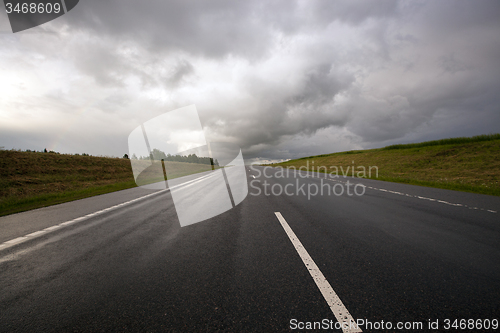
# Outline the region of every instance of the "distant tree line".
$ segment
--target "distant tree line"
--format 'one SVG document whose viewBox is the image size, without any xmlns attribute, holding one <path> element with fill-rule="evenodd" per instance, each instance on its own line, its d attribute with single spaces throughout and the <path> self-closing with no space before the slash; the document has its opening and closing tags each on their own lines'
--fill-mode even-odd
<svg viewBox="0 0 500 333">
<path fill-rule="evenodd" d="M 86 153 L 78 154 L 80 153 L 62 153 L 55 151 L 51 150 L 47 150 L 46 148 L 40 151 L 28 149 L 23 150 L 21 149 L 10 149 L 10 151 L 24 152 L 29 153 L 37 153 L 58 154 L 67 155 L 78 156 L 94 157 L 107 158 L 119 158 L 115 156 L 97 155 L 93 155 Z M 128 159 L 130 157 L 126 153 L 123 157 L 124 159 Z M 0 150 L 4 150 L 5 147 L 0 146 Z"/>
<path fill-rule="evenodd" d="M 124 154 L 122 158 L 124 159 L 149 160 L 151 159 L 156 160 L 160 160 L 182 162 L 188 163 L 205 164 L 210 165 L 219 166 L 219 162 L 209 157 L 199 157 L 195 154 L 190 154 L 185 156 L 181 155 L 176 155 L 166 154 L 160 150 L 155 148 L 151 151 L 151 156 L 141 156 L 137 157 L 134 153 L 130 158 L 128 154 Z M 40 153 L 61 154 L 55 151 L 50 150 L 50 151 L 45 148 L 41 151 L 26 149 L 25 152 Z M 64 155 L 85 156 L 92 156 L 92 155 L 85 153 L 80 154 L 78 153 L 71 154 L 72 153 Z M 21 152 L 24 150 L 17 149 L 17 151 Z M 1 151 L 4 147 L 0 146 Z M 109 157 L 107 156 L 99 156 L 102 157 Z M 113 158 L 113 156 L 110 157 Z"/>
<path fill-rule="evenodd" d="M 137 157 L 134 153 L 132 156 L 131 159 L 147 160 L 151 159 L 156 160 L 160 160 L 182 162 L 188 163 L 205 164 L 210 165 L 219 166 L 219 162 L 215 159 L 215 160 L 209 157 L 199 157 L 195 154 L 184 155 L 176 155 L 166 154 L 160 150 L 155 148 L 151 152 L 149 157 L 145 156 L 141 156 Z"/>
</svg>

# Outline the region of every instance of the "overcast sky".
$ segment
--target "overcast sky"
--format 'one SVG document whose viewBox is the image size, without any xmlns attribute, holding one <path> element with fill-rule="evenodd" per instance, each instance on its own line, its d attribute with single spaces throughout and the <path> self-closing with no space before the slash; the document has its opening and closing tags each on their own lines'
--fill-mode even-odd
<svg viewBox="0 0 500 333">
<path fill-rule="evenodd" d="M 121 156 L 128 151 L 127 139 L 132 130 L 149 119 L 180 107 L 196 104 L 208 141 L 232 141 L 242 148 L 246 159 L 284 159 L 393 144 L 500 132 L 500 1 L 358 1 L 354 0 L 336 1 L 270 1 L 198 0 L 192 1 L 82 0 L 70 13 L 38 27 L 13 35 L 2 6 L 0 21 L 0 144 L 7 149 L 47 149 L 67 153 L 89 153 L 93 155 Z"/>
</svg>

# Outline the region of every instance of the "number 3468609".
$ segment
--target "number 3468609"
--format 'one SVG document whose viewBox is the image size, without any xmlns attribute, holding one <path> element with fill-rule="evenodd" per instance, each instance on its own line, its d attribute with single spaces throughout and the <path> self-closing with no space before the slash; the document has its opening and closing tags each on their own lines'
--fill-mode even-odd
<svg viewBox="0 0 500 333">
<path fill-rule="evenodd" d="M 61 7 L 60 3 L 21 3 L 14 4 L 10 3 L 5 3 L 7 14 L 14 13 L 22 13 L 26 14 L 29 13 L 33 14 L 38 13 L 40 14 L 45 13 L 58 13 L 61 11 Z"/>
</svg>

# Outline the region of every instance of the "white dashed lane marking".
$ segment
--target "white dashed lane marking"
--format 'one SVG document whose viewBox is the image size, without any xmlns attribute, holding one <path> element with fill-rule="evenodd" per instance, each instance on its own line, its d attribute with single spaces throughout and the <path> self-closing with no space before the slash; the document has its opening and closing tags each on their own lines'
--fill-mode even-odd
<svg viewBox="0 0 500 333">
<path fill-rule="evenodd" d="M 439 203 L 453 206 L 458 207 L 462 207 L 467 208 L 472 210 L 476 210 L 485 211 L 491 213 L 497 213 L 497 211 L 489 209 L 475 207 L 469 206 L 465 204 L 455 203 L 451 203 L 446 201 L 414 195 L 407 194 L 395 191 L 392 191 L 381 188 L 377 188 L 360 184 L 366 188 L 373 190 L 405 196 Z M 313 178 L 323 178 L 330 181 L 342 183 L 347 185 L 347 183 L 339 180 L 328 178 L 324 177 L 310 177 Z M 310 173 L 306 173 L 306 178 L 312 175 Z M 351 182 L 349 182 L 349 185 L 356 185 Z"/>
<path fill-rule="evenodd" d="M 288 224 L 280 212 L 274 212 L 296 250 L 309 272 L 313 279 L 337 320 L 341 325 L 343 332 L 362 332 L 362 330 L 357 326 L 355 321 L 336 293 L 333 289 L 309 254 Z"/>
<path fill-rule="evenodd" d="M 474 210 L 478 210 L 485 211 L 492 213 L 497 213 L 497 211 L 493 210 L 475 207 L 472 207 L 465 204 L 455 203 L 451 203 L 446 201 L 430 198 L 420 196 L 416 195 L 412 195 L 394 191 L 392 191 L 380 188 L 376 188 L 369 186 L 362 185 L 365 187 L 372 190 L 377 190 L 383 192 L 395 194 L 419 199 L 424 200 L 426 200 L 439 203 L 453 206 L 458 207 L 462 207 Z M 327 177 L 327 181 L 328 180 L 345 184 L 347 183 L 339 180 L 329 179 Z M 348 183 L 351 184 L 353 183 Z"/>
</svg>

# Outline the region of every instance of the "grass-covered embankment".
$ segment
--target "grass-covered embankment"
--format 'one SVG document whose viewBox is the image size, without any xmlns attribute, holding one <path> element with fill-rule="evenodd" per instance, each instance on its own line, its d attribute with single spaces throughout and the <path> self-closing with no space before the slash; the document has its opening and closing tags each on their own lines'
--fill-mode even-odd
<svg viewBox="0 0 500 333">
<path fill-rule="evenodd" d="M 24 211 L 120 190 L 137 186 L 133 176 L 130 160 L 121 158 L 99 157 L 84 155 L 76 155 L 8 150 L 0 150 L 0 216 Z M 194 163 L 174 162 L 167 161 L 165 164 L 169 171 L 169 179 L 210 170 L 211 166 Z M 162 167 L 160 162 L 159 166 L 151 172 L 145 171 L 141 176 L 141 184 L 145 184 L 164 180 Z"/>
<path fill-rule="evenodd" d="M 11 151 L 0 150 L 0 216 L 69 201 L 129 188 L 136 186 L 133 176 L 129 159 L 62 154 L 52 153 Z"/>
<path fill-rule="evenodd" d="M 326 167 L 328 173 L 334 173 L 338 170 L 340 176 L 349 169 L 348 175 L 352 177 L 352 169 L 354 165 L 354 176 L 403 183 L 493 195 L 500 195 L 500 134 L 493 134 L 466 138 L 454 138 L 411 144 L 393 145 L 378 149 L 350 151 L 302 158 L 272 165 L 274 166 L 302 168 L 306 167 L 310 170 L 325 172 L 324 168 L 317 169 L 321 166 Z M 366 171 L 363 176 L 363 167 Z M 378 168 L 378 178 L 376 173 Z"/>
</svg>

